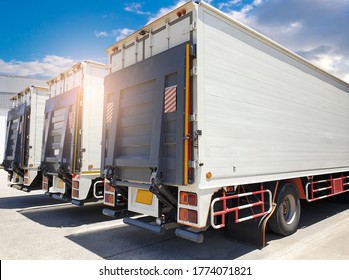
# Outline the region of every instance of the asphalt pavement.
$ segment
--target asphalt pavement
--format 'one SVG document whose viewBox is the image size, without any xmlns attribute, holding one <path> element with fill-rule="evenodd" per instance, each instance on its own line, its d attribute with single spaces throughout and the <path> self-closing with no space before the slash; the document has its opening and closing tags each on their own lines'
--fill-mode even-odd
<svg viewBox="0 0 349 280">
<path fill-rule="evenodd" d="M 106 217 L 102 213 L 103 203 L 89 203 L 82 207 L 75 206 L 69 203 L 62 203 L 44 195 L 40 189 L 27 193 L 8 187 L 6 183 L 6 172 L 0 169 L 0 260 L 7 260 L 141 260 L 234 260 L 349 260 L 349 201 L 324 200 L 311 203 L 302 203 L 302 213 L 298 231 L 290 237 L 281 237 L 267 231 L 267 246 L 262 249 L 230 240 L 223 229 L 219 231 L 210 229 L 205 233 L 204 243 L 198 244 L 176 237 L 172 231 L 161 237 L 137 228 L 123 224 L 122 219 Z"/>
</svg>

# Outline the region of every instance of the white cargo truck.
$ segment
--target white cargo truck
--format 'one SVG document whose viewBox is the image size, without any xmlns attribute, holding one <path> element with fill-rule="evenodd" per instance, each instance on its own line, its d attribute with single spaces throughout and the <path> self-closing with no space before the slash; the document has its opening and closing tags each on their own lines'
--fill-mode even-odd
<svg viewBox="0 0 349 280">
<path fill-rule="evenodd" d="M 44 120 L 44 115 L 45 101 L 49 98 L 48 88 L 37 86 L 29 86 L 14 96 L 10 99 L 13 103 L 13 108 L 7 113 L 7 125 L 4 160 L 2 164 L 8 173 L 8 185 L 26 191 L 41 188 L 41 183 L 42 177 L 41 173 L 38 169 L 41 161 L 41 143 Z"/>
<path fill-rule="evenodd" d="M 87 200 L 97 200 L 103 198 L 103 182 L 100 176 L 103 105 L 103 80 L 108 71 L 105 64 L 89 61 L 83 61 L 74 65 L 59 75 L 48 81 L 50 96 L 46 103 L 45 112 L 45 121 L 42 145 L 41 169 L 43 173 L 43 179 L 42 188 L 46 193 L 54 198 L 69 201 L 80 206 Z"/>
<path fill-rule="evenodd" d="M 105 178 L 104 204 L 116 206 L 115 196 L 121 194 L 128 198 L 128 210 L 148 216 L 139 218 L 125 218 L 123 222 L 161 234 L 167 229 L 175 227 L 177 236 L 198 242 L 203 242 L 203 232 L 210 227 L 217 229 L 226 227 L 231 238 L 264 246 L 266 223 L 273 232 L 286 236 L 297 231 L 300 214 L 300 199 L 310 202 L 349 191 L 349 85 L 283 47 L 204 2 L 191 1 L 150 23 L 107 49 L 111 72 L 105 79 L 104 117 L 102 162 Z"/>
</svg>

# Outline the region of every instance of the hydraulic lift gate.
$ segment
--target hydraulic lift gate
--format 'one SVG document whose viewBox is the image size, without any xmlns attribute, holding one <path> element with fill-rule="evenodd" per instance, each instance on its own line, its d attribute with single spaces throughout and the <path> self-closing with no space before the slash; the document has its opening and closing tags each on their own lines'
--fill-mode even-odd
<svg viewBox="0 0 349 280">
<path fill-rule="evenodd" d="M 6 141 L 5 146 L 5 153 L 3 165 L 4 165 L 5 169 L 9 169 L 14 171 L 19 172 L 23 162 L 22 155 L 22 151 L 24 148 L 25 140 L 23 138 L 25 134 L 27 119 L 26 112 L 27 112 L 26 108 L 26 104 L 21 104 L 21 105 L 13 109 L 8 112 L 7 121 Z"/>
<path fill-rule="evenodd" d="M 79 86 L 63 94 L 61 94 L 47 100 L 45 108 L 45 120 L 43 142 L 42 162 L 41 167 L 44 172 L 56 173 L 60 174 L 67 173 L 74 173 L 74 169 L 78 168 L 78 164 L 77 160 L 76 151 L 78 151 L 79 139 L 78 135 L 80 126 L 79 117 L 80 113 L 78 109 L 80 105 L 78 101 L 79 95 Z"/>
<path fill-rule="evenodd" d="M 149 183 L 152 174 L 160 179 L 162 183 L 172 185 L 183 185 L 183 175 L 184 119 L 185 87 L 185 63 L 186 43 L 173 48 L 111 74 L 105 78 L 105 92 L 104 119 L 102 161 L 102 170 L 113 168 L 118 179 Z"/>
</svg>

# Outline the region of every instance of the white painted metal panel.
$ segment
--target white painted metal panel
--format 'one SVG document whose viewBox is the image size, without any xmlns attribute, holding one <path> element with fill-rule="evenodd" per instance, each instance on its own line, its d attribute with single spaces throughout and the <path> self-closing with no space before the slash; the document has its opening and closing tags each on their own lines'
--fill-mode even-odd
<svg viewBox="0 0 349 280">
<path fill-rule="evenodd" d="M 136 63 L 136 44 L 134 43 L 128 47 L 124 49 L 124 67 L 126 67 L 128 66 Z"/>
<path fill-rule="evenodd" d="M 172 48 L 190 40 L 192 28 L 192 21 L 195 16 L 195 5 L 191 2 L 189 2 L 184 5 L 145 26 L 140 30 L 121 40 L 110 47 L 106 50 L 109 56 L 109 60 L 111 65 L 111 73 L 115 72 L 123 68 L 131 65 Z M 128 46 L 138 41 L 139 42 L 131 47 Z"/>
<path fill-rule="evenodd" d="M 166 29 L 164 29 L 160 31 L 153 34 L 152 39 L 152 56 L 153 56 L 168 49 L 168 41 Z"/>
<path fill-rule="evenodd" d="M 142 213 L 149 216 L 158 217 L 159 207 L 159 202 L 156 196 L 152 194 L 152 202 L 150 205 L 137 202 L 137 193 L 140 189 L 131 187 L 129 188 L 128 189 L 128 210 L 133 211 L 137 213 Z"/>
<path fill-rule="evenodd" d="M 186 42 L 190 40 L 190 27 L 191 29 L 190 17 L 187 17 L 183 19 L 170 26 L 169 47 L 171 48 Z"/>
<path fill-rule="evenodd" d="M 45 103 L 49 96 L 47 91 L 37 88 L 31 87 L 31 108 L 30 129 L 29 146 L 33 147 L 29 151 L 29 158 L 28 165 L 33 164 L 33 168 L 38 168 L 40 164 L 41 160 L 41 152 L 42 140 L 44 124 L 44 115 Z"/>
<path fill-rule="evenodd" d="M 100 170 L 101 152 L 102 131 L 103 117 L 103 111 L 104 89 L 103 82 L 104 84 L 104 76 L 109 72 L 106 68 L 97 67 L 105 74 L 101 75 L 96 69 L 89 72 L 103 77 L 98 77 L 86 74 L 84 76 L 83 89 L 84 95 L 82 117 L 82 147 L 85 151 L 82 156 L 82 171 L 89 171 L 88 165 L 92 165 L 94 170 Z M 91 65 L 89 66 L 93 68 L 97 66 Z"/>
<path fill-rule="evenodd" d="M 111 56 L 111 62 L 112 72 L 115 72 L 121 69 L 122 69 L 122 64 L 123 66 L 122 59 L 122 51 L 120 51 L 113 53 Z"/>
<path fill-rule="evenodd" d="M 61 94 L 79 86 L 81 87 L 83 74 L 82 73 L 83 69 L 82 68 L 76 69 L 78 68 L 74 68 L 68 70 L 60 75 L 54 78 L 49 81 L 49 85 L 50 97 L 53 97 Z"/>
<path fill-rule="evenodd" d="M 4 162 L 3 161 L 5 150 L 4 151 L 5 147 L 6 125 L 6 120 L 7 110 L 4 110 L 0 109 L 0 131 L 4 132 L 0 134 L 0 163 Z"/>
<path fill-rule="evenodd" d="M 144 59 L 146 59 L 152 56 L 152 52 L 151 52 L 152 50 L 151 49 L 153 45 L 152 44 L 152 33 L 151 35 L 150 33 L 148 38 L 144 40 Z"/>
<path fill-rule="evenodd" d="M 198 34 L 202 35 L 198 61 L 198 79 L 200 94 L 204 94 L 199 99 L 199 125 L 203 132 L 200 142 L 200 161 L 204 162 L 201 177 L 202 186 L 230 185 L 285 178 L 333 172 L 337 170 L 349 169 L 349 93 L 344 91 L 345 84 L 332 79 L 270 46 L 238 28 L 233 22 L 229 22 L 219 15 L 204 9 L 202 15 L 203 25 Z M 205 172 L 212 172 L 212 180 L 206 181 Z M 349 91 L 348 85 L 345 91 Z"/>
</svg>

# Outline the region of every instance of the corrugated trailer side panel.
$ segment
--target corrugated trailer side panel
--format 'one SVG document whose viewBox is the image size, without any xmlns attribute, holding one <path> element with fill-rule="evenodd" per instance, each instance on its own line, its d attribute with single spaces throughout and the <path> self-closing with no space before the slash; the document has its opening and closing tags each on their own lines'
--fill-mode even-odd
<svg viewBox="0 0 349 280">
<path fill-rule="evenodd" d="M 108 71 L 105 66 L 96 65 L 91 63 L 86 65 L 84 76 L 84 84 L 83 86 L 84 90 L 82 118 L 82 149 L 84 150 L 82 158 L 82 172 L 89 170 L 99 171 L 101 162 L 101 149 L 102 133 L 103 111 L 104 90 L 103 83 L 104 78 Z"/>
<path fill-rule="evenodd" d="M 201 175 L 201 186 L 206 187 L 243 184 L 278 179 L 337 172 L 349 169 L 349 85 L 317 69 L 308 63 L 280 48 L 274 43 L 253 32 L 205 5 L 200 5 L 198 40 L 198 123 L 204 134 L 199 141 L 200 159 L 204 164 Z M 211 172 L 213 176 L 208 182 L 205 177 L 206 172 Z"/>
<path fill-rule="evenodd" d="M 37 88 L 33 87 L 30 98 L 31 113 L 30 132 L 29 144 L 32 148 L 30 149 L 29 158 L 29 165 L 33 163 L 33 167 L 39 167 L 41 160 L 41 154 L 42 140 L 44 124 L 44 115 L 45 103 L 49 96 L 47 89 Z"/>
</svg>

